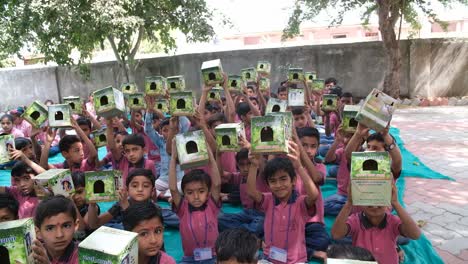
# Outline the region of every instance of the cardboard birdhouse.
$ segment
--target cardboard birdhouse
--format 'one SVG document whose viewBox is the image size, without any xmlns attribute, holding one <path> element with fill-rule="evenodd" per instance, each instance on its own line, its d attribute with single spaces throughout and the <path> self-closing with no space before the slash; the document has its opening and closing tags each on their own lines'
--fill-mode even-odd
<svg viewBox="0 0 468 264">
<path fill-rule="evenodd" d="M 76 96 L 68 96 L 70 97 L 66 97 L 62 98 L 64 104 L 69 104 L 72 111 L 72 113 L 76 114 L 81 115 L 83 110 L 83 102 L 80 97 Z"/>
<path fill-rule="evenodd" d="M 194 167 L 198 167 L 204 165 L 208 163 L 209 159 L 206 140 L 203 131 L 198 130 L 176 135 L 176 140 L 178 156 L 179 161 L 181 169 L 186 169 Z"/>
<path fill-rule="evenodd" d="M 287 139 L 291 139 L 293 134 L 293 129 L 295 129 L 294 125 L 293 124 L 294 119 L 291 111 L 287 111 L 283 112 L 275 112 L 265 114 L 270 116 L 272 115 L 281 116 L 283 119 L 284 117 L 284 126 L 286 129 L 286 137 Z"/>
<path fill-rule="evenodd" d="M 241 73 L 242 79 L 245 83 L 252 82 L 256 82 L 257 80 L 257 73 L 255 68 L 245 68 L 241 70 Z"/>
<path fill-rule="evenodd" d="M 95 202 L 114 201 L 118 200 L 118 190 L 122 185 L 122 175 L 121 171 L 115 170 L 109 171 L 85 172 L 85 179 L 86 201 L 89 202 Z"/>
<path fill-rule="evenodd" d="M 136 93 L 132 94 L 129 94 L 128 96 L 127 103 L 128 107 L 132 110 L 139 110 L 146 109 L 146 104 L 143 93 Z"/>
<path fill-rule="evenodd" d="M 289 88 L 288 91 L 288 106 L 304 106 L 304 99 L 305 95 L 304 93 L 304 89 L 297 89 Z"/>
<path fill-rule="evenodd" d="M 338 99 L 337 95 L 333 94 L 324 94 L 323 96 L 322 105 L 321 107 L 322 111 L 327 112 L 336 111 L 337 109 Z"/>
<path fill-rule="evenodd" d="M 22 219 L 4 222 L 0 223 L 0 263 L 14 263 L 35 264 L 34 260 L 32 257 L 32 243 L 35 238 L 35 228 L 33 218 L 25 218 Z"/>
<path fill-rule="evenodd" d="M 288 73 L 288 81 L 291 83 L 302 83 L 304 80 L 304 72 L 302 68 L 289 68 Z"/>
<path fill-rule="evenodd" d="M 48 116 L 49 127 L 64 128 L 72 127 L 71 119 L 72 117 L 72 113 L 71 108 L 69 104 L 54 104 L 56 105 L 52 105 L 48 106 Z"/>
<path fill-rule="evenodd" d="M 168 88 L 170 92 L 184 91 L 185 89 L 185 81 L 184 76 L 180 75 L 181 76 L 175 76 L 167 77 L 166 81 L 167 85 L 167 89 Z"/>
<path fill-rule="evenodd" d="M 161 111 L 163 113 L 169 113 L 169 105 L 168 100 L 164 99 L 160 99 L 156 100 L 154 108 L 157 110 Z"/>
<path fill-rule="evenodd" d="M 258 61 L 256 70 L 259 75 L 267 77 L 270 76 L 271 69 L 271 65 L 270 62 L 266 61 Z"/>
<path fill-rule="evenodd" d="M 122 93 L 127 95 L 128 94 L 133 94 L 139 91 L 137 89 L 136 83 L 130 82 L 132 83 L 122 83 L 121 85 L 121 89 Z"/>
<path fill-rule="evenodd" d="M 362 106 L 356 116 L 357 121 L 378 132 L 382 131 L 389 123 L 395 110 L 397 105 L 397 101 L 395 99 L 376 89 L 373 89 L 369 95 L 366 98 Z"/>
<path fill-rule="evenodd" d="M 97 130 L 92 132 L 94 144 L 97 148 L 108 145 L 107 144 L 107 139 L 106 130 Z"/>
<path fill-rule="evenodd" d="M 228 86 L 230 91 L 241 91 L 242 89 L 242 77 L 239 75 L 229 75 L 228 80 Z"/>
<path fill-rule="evenodd" d="M 48 111 L 47 106 L 43 105 L 42 103 L 38 101 L 34 101 L 32 104 L 27 107 L 25 111 L 22 115 L 22 119 L 23 118 L 28 122 L 35 128 L 39 128 L 44 125 L 44 124 L 48 119 Z"/>
<path fill-rule="evenodd" d="M 191 116 L 193 115 L 195 110 L 193 92 L 191 91 L 186 91 L 182 92 L 175 92 L 170 94 L 170 103 L 169 110 L 171 115 L 174 116 Z"/>
<path fill-rule="evenodd" d="M 288 104 L 289 103 L 285 100 L 281 100 L 276 98 L 270 97 L 272 98 L 269 98 L 266 108 L 266 114 L 274 112 L 285 112 L 287 108 Z"/>
<path fill-rule="evenodd" d="M 392 186 L 391 160 L 388 153 L 389 152 L 353 152 L 351 159 L 351 188 L 353 203 L 353 205 L 360 206 L 391 206 Z"/>
<path fill-rule="evenodd" d="M 222 152 L 236 152 L 240 151 L 241 147 L 239 143 L 239 138 L 241 135 L 244 139 L 246 138 L 245 134 L 244 125 L 243 123 L 230 123 L 228 124 L 221 124 L 215 127 L 216 141 L 218 150 Z"/>
<path fill-rule="evenodd" d="M 216 84 L 221 84 L 224 82 L 224 78 L 222 65 L 220 59 L 215 59 L 217 60 L 212 60 L 203 62 L 201 68 L 202 77 L 205 85 L 209 86 L 213 86 Z"/>
<path fill-rule="evenodd" d="M 10 161 L 11 160 L 11 156 L 9 150 L 7 149 L 11 148 L 15 149 L 15 140 L 14 135 L 10 134 L 6 135 L 0 135 L 0 164 L 6 163 Z"/>
<path fill-rule="evenodd" d="M 133 232 L 117 229 L 105 226 L 101 226 L 80 243 L 78 247 L 79 263 L 82 264 L 108 264 L 112 263 L 125 264 L 134 264 L 138 263 L 138 234 Z"/>
<path fill-rule="evenodd" d="M 321 79 L 314 79 L 312 82 L 312 90 L 317 91 L 322 91 L 324 89 L 325 85 L 325 80 Z"/>
<path fill-rule="evenodd" d="M 126 110 L 123 94 L 122 92 L 110 86 L 93 92 L 93 96 L 94 106 L 97 115 L 101 116 L 105 118 L 109 118 L 115 116 L 117 116 L 125 112 Z"/>
<path fill-rule="evenodd" d="M 72 179 L 70 169 L 50 169 L 34 177 L 34 179 L 37 185 L 40 187 L 48 189 L 52 191 L 54 195 L 62 195 L 68 198 L 74 191 L 74 187 Z M 42 193 L 37 194 L 40 199 L 45 198 L 46 194 Z"/>
<path fill-rule="evenodd" d="M 217 87 L 214 87 L 209 91 L 207 96 L 207 100 L 217 100 L 221 101 L 223 91 L 224 91 L 222 87 L 221 88 Z"/>
<path fill-rule="evenodd" d="M 162 76 L 151 76 L 145 78 L 145 91 L 146 95 L 154 96 L 157 95 L 165 95 L 166 93 L 166 79 Z"/>
<path fill-rule="evenodd" d="M 260 91 L 267 91 L 270 87 L 270 80 L 269 78 L 265 78 L 263 77 L 259 79 L 259 87 Z"/>
<path fill-rule="evenodd" d="M 278 115 L 267 115 L 265 116 L 257 116 L 251 118 L 251 149 L 252 153 L 273 154 L 281 154 L 288 153 L 288 134 L 287 130 L 286 123 L 284 116 Z"/>
<path fill-rule="evenodd" d="M 306 72 L 304 73 L 304 77 L 306 81 L 308 84 L 312 84 L 313 82 L 313 80 L 317 79 L 317 75 L 316 72 L 312 71 L 310 72 Z"/>
<path fill-rule="evenodd" d="M 356 119 L 355 118 L 359 110 L 360 110 L 360 106 L 354 105 L 345 105 L 344 110 L 343 108 L 342 126 L 342 130 L 347 133 L 354 133 L 356 130 L 358 123 Z"/>
</svg>

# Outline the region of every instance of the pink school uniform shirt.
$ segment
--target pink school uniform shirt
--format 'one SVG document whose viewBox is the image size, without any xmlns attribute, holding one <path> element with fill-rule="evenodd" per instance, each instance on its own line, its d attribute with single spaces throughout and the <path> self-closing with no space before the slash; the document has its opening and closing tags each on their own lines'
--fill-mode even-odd
<svg viewBox="0 0 468 264">
<path fill-rule="evenodd" d="M 379 264 L 393 264 L 398 263 L 398 254 L 396 248 L 396 242 L 397 238 L 400 233 L 399 229 L 402 221 L 396 216 L 386 212 L 386 216 L 379 226 L 372 226 L 363 213 L 354 213 L 348 217 L 346 223 L 349 228 L 349 234 L 352 238 L 352 242 L 353 246 L 361 247 L 370 251 Z"/>
<path fill-rule="evenodd" d="M 24 135 L 24 137 L 28 137 L 28 139 L 31 135 L 32 129 L 32 125 L 28 122 L 26 120 L 22 120 L 22 122 L 18 125 L 14 125 L 14 129 L 15 128 L 21 131 Z"/>
<path fill-rule="evenodd" d="M 91 171 L 95 171 L 95 162 L 93 161 L 88 161 L 88 159 L 84 159 L 81 163 L 82 164 L 74 164 L 74 165 L 70 167 L 70 166 L 66 161 L 61 163 L 53 164 L 51 165 L 53 166 L 57 169 L 70 169 L 71 172 L 77 172 L 75 171 L 82 172 Z"/>
<path fill-rule="evenodd" d="M 14 197 L 18 202 L 19 206 L 18 215 L 19 219 L 31 217 L 34 217 L 35 211 L 36 208 L 39 202 L 38 198 L 36 196 L 24 195 L 21 192 L 16 186 L 11 186 L 13 187 L 6 187 L 6 191 Z"/>
<path fill-rule="evenodd" d="M 149 263 L 167 264 L 176 264 L 176 261 L 170 256 L 166 253 L 162 251 L 160 251 L 159 263 L 156 259 L 154 261 L 156 262 L 151 262 L 153 261 L 151 258 Z"/>
<path fill-rule="evenodd" d="M 223 152 L 220 157 L 221 159 L 221 163 L 223 171 L 234 173 L 237 171 L 235 158 L 236 154 L 235 152 Z"/>
<path fill-rule="evenodd" d="M 247 183 L 246 185 L 247 176 L 245 177 L 239 174 L 239 172 L 234 172 L 236 173 L 232 173 L 229 183 L 239 185 L 241 203 L 244 209 L 254 209 L 254 201 L 248 196 L 247 191 Z M 264 192 L 269 192 L 269 188 L 265 181 L 264 181 L 262 177 L 257 177 L 256 180 L 256 184 L 257 190 L 263 193 Z"/>
<path fill-rule="evenodd" d="M 331 131 L 335 134 L 341 122 L 338 116 L 335 112 L 331 112 L 328 117 L 326 115 L 325 118 L 330 118 L 330 128 L 332 129 Z"/>
<path fill-rule="evenodd" d="M 337 182 L 338 194 L 347 196 L 348 194 L 348 187 L 350 179 L 350 172 L 348 166 L 348 162 L 345 154 L 345 150 L 343 146 L 342 148 L 337 149 L 335 153 L 336 157 L 336 160 L 339 161 L 339 168 L 337 174 Z"/>
<path fill-rule="evenodd" d="M 150 161 L 151 160 L 159 162 L 161 160 L 159 150 L 157 146 L 155 144 L 144 131 L 143 129 L 141 130 L 133 126 L 131 126 L 132 134 L 139 134 L 142 136 L 143 136 L 145 142 L 145 146 L 147 150 L 147 157 Z"/>
<path fill-rule="evenodd" d="M 79 263 L 78 256 L 78 243 L 76 243 L 72 241 L 69 246 L 67 246 L 63 255 L 58 259 L 52 259 L 50 260 L 50 264 L 77 264 Z"/>
<path fill-rule="evenodd" d="M 316 222 L 324 224 L 324 205 L 323 196 L 321 192 L 320 188 L 321 187 L 316 185 L 318 191 L 318 195 L 317 199 L 315 203 L 316 210 L 316 214 L 309 219 L 308 219 L 307 223 L 312 223 Z M 302 195 L 307 195 L 307 193 L 303 185 L 303 182 L 299 174 L 298 175 L 296 171 L 296 190 Z M 325 180 L 326 171 L 326 167 L 324 164 L 318 163 L 315 166 L 322 178 L 322 182 L 326 181 Z"/>
<path fill-rule="evenodd" d="M 263 193 L 261 202 L 256 207 L 265 214 L 264 228 L 265 238 L 264 256 L 269 256 L 271 247 L 273 246 L 287 251 L 287 263 L 307 262 L 307 256 L 305 240 L 305 226 L 307 222 L 315 213 L 315 206 L 308 209 L 305 201 L 307 196 L 299 194 L 294 190 L 288 202 L 281 202 L 274 197 L 272 193 Z M 282 263 L 275 260 L 267 259 L 273 263 Z"/>
<path fill-rule="evenodd" d="M 25 136 L 22 131 L 14 127 L 12 127 L 12 129 L 9 134 L 13 135 L 15 137 L 13 138 L 25 137 Z M 2 130 L 1 129 L 0 134 L 5 132 Z"/>
<path fill-rule="evenodd" d="M 220 202 L 216 203 L 211 196 L 206 203 L 200 208 L 194 208 L 189 204 L 187 199 L 183 198 L 180 204 L 175 212 L 179 218 L 180 223 L 179 228 L 182 239 L 182 243 L 184 254 L 184 256 L 193 256 L 193 253 L 196 248 L 212 248 L 212 255 L 215 256 L 215 243 L 218 236 L 218 216 L 221 206 Z"/>
<path fill-rule="evenodd" d="M 135 164 L 131 164 L 125 156 L 122 156 L 120 160 L 121 161 L 116 162 L 117 165 L 118 163 L 118 168 L 122 173 L 122 182 L 123 186 L 126 186 L 126 180 L 128 176 L 129 172 L 130 172 L 134 169 L 139 168 L 144 168 L 152 171 L 156 179 L 157 179 L 157 175 L 154 162 L 145 158 L 142 158 L 139 162 Z"/>
</svg>

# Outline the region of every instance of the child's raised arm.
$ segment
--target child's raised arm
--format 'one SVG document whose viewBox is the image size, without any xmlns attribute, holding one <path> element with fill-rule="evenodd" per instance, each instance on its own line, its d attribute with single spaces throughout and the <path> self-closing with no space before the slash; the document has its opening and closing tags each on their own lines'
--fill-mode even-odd
<svg viewBox="0 0 468 264">
<path fill-rule="evenodd" d="M 172 141 L 176 134 L 179 133 L 179 117 L 175 116 L 174 116 L 170 118 L 169 123 L 169 130 L 168 137 L 166 140 L 166 152 L 169 154 L 173 153 L 172 152 Z"/>
<path fill-rule="evenodd" d="M 332 238 L 336 240 L 344 238 L 349 232 L 349 227 L 346 223 L 347 220 L 352 211 L 352 198 L 351 189 L 352 188 L 348 187 L 348 198 L 345 204 L 338 215 L 331 229 L 331 232 Z"/>
<path fill-rule="evenodd" d="M 353 152 L 357 151 L 364 141 L 367 139 L 369 132 L 370 129 L 359 123 L 358 124 L 356 131 L 351 138 L 346 146 L 345 151 L 346 158 L 350 163 L 351 157 Z"/>
<path fill-rule="evenodd" d="M 415 240 L 419 238 L 421 234 L 421 232 L 418 226 L 411 217 L 401 205 L 398 200 L 397 189 L 395 185 L 396 184 L 393 184 L 392 189 L 392 199 L 391 203 L 393 208 L 394 208 L 398 215 L 401 221 L 400 230 L 400 234 L 411 239 Z"/>
<path fill-rule="evenodd" d="M 71 120 L 73 128 L 74 128 L 78 135 L 81 140 L 84 141 L 88 148 L 89 149 L 88 162 L 92 162 L 94 165 L 97 158 L 97 153 L 96 148 L 92 141 L 86 135 L 78 124 L 75 119 L 72 118 Z"/>
<path fill-rule="evenodd" d="M 225 114 L 227 119 L 229 123 L 234 123 L 235 121 L 236 112 L 235 111 L 235 105 L 228 87 L 228 76 L 224 73 L 223 72 L 224 77 L 224 81 L 223 86 L 224 91 L 226 100 L 226 109 Z"/>
<path fill-rule="evenodd" d="M 9 149 L 12 159 L 16 160 L 20 160 L 30 167 L 38 174 L 42 173 L 46 171 L 43 167 L 40 166 L 36 163 L 32 161 L 20 150 L 17 150 L 12 148 L 10 149 Z"/>
<path fill-rule="evenodd" d="M 391 125 L 388 125 L 381 133 L 384 139 L 385 144 L 387 151 L 388 151 L 391 158 L 391 166 L 392 174 L 393 172 L 395 178 L 398 178 L 402 169 L 402 156 L 399 148 L 394 138 L 390 135 L 389 130 L 389 126 Z"/>
<path fill-rule="evenodd" d="M 326 154 L 325 159 L 324 158 L 325 163 L 329 163 L 337 161 L 336 160 L 336 151 L 339 144 L 343 143 L 342 126 L 341 124 L 340 126 L 335 134 L 335 139 L 333 143 Z"/>
<path fill-rule="evenodd" d="M 106 212 L 100 215 L 98 215 L 98 208 L 96 204 L 97 203 L 90 202 L 88 207 L 87 218 L 88 223 L 87 223 L 90 229 L 96 229 L 103 225 L 104 224 L 109 222 L 114 217 L 108 212 Z"/>
<path fill-rule="evenodd" d="M 211 190 L 211 194 L 214 200 L 217 202 L 220 200 L 221 186 L 221 178 L 219 170 L 211 148 L 208 145 L 207 150 L 209 158 L 210 170 L 210 175 L 212 183 Z"/>
<path fill-rule="evenodd" d="M 257 204 L 261 202 L 263 197 L 263 194 L 259 191 L 257 189 L 256 184 L 256 180 L 257 174 L 260 164 L 260 159 L 259 155 L 253 155 L 249 152 L 249 159 L 251 163 L 248 174 L 247 183 L 247 193 Z"/>
<path fill-rule="evenodd" d="M 45 169 L 53 168 L 53 166 L 49 166 L 48 161 L 49 151 L 52 143 L 55 138 L 57 131 L 58 130 L 49 127 L 47 128 L 46 137 L 46 141 L 43 148 L 40 159 L 40 166 L 44 168 Z"/>
<path fill-rule="evenodd" d="M 107 145 L 112 154 L 112 156 L 115 161 L 119 161 L 122 157 L 122 154 L 120 150 L 118 150 L 116 145 L 115 142 L 113 131 L 113 125 L 112 127 L 113 121 L 111 117 L 110 119 L 106 119 L 106 126 L 107 124 L 106 131 Z"/>
<path fill-rule="evenodd" d="M 178 209 L 180 202 L 182 198 L 179 192 L 177 185 L 176 165 L 178 156 L 178 152 L 177 151 L 175 138 L 173 138 L 171 142 L 172 149 L 172 153 L 170 162 L 169 173 L 169 188 L 172 198 L 172 202 L 174 207 Z"/>
</svg>

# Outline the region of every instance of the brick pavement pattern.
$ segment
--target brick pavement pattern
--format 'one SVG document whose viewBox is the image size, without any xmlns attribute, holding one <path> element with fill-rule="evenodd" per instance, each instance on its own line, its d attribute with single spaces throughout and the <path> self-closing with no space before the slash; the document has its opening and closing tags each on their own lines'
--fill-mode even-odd
<svg viewBox="0 0 468 264">
<path fill-rule="evenodd" d="M 455 179 L 457 181 L 423 179 L 419 178 L 406 178 L 406 188 L 404 199 L 408 211 L 415 221 L 423 220 L 428 223 L 421 229 L 447 264 L 468 263 L 468 107 L 462 106 L 441 106 L 443 107 L 407 108 L 397 110 L 392 121 L 392 125 L 400 129 L 401 137 L 405 143 L 405 147 L 415 155 L 430 168 Z"/>
</svg>

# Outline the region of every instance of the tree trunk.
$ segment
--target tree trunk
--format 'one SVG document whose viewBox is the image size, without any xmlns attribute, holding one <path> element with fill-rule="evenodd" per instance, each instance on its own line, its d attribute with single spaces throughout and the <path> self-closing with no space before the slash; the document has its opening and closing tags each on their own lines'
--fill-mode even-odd
<svg viewBox="0 0 468 264">
<path fill-rule="evenodd" d="M 395 30 L 395 25 L 399 17 L 400 4 L 399 1 L 394 1 L 380 0 L 378 1 L 379 30 L 380 30 L 384 47 L 388 60 L 387 68 L 384 79 L 383 87 L 383 91 L 387 94 L 395 98 L 398 98 L 400 94 L 400 85 L 401 57 L 399 45 L 399 42 L 396 37 Z"/>
</svg>

